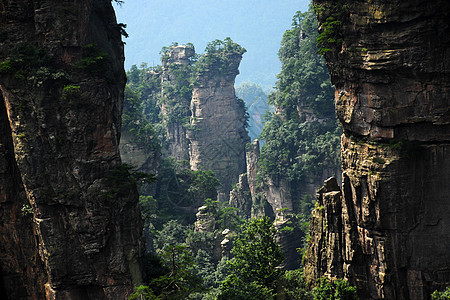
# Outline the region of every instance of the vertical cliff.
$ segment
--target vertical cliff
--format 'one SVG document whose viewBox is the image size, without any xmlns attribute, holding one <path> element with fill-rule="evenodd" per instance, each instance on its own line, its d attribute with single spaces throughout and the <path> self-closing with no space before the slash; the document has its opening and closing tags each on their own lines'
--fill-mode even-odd
<svg viewBox="0 0 450 300">
<path fill-rule="evenodd" d="M 246 168 L 245 161 L 245 146 L 249 139 L 245 127 L 246 122 L 244 104 L 238 100 L 235 94 L 234 84 L 235 78 L 239 73 L 238 68 L 244 52 L 221 50 L 217 52 L 205 53 L 197 63 L 197 72 L 192 95 L 190 128 L 188 132 L 188 138 L 190 142 L 190 161 L 191 169 L 196 170 L 202 169 L 211 170 L 215 173 L 221 184 L 218 190 L 221 201 L 227 200 L 233 184 L 237 182 L 239 174 L 244 173 Z"/>
<path fill-rule="evenodd" d="M 141 281 L 138 261 L 141 255 L 141 236 L 140 215 L 136 206 L 137 194 L 134 182 L 122 168 L 118 148 L 125 77 L 123 69 L 123 45 L 110 0 L 83 0 L 78 2 L 56 1 L 1 1 L 0 83 L 1 96 L 0 107 L 0 164 L 1 240 L 0 273 L 2 286 L 10 299 L 65 299 L 126 299 L 132 290 L 133 284 Z"/>
<path fill-rule="evenodd" d="M 171 47 L 163 56 L 162 61 L 163 71 L 161 83 L 162 87 L 162 96 L 160 101 L 161 109 L 161 114 L 163 118 L 166 129 L 166 133 L 168 150 L 167 156 L 172 157 L 179 161 L 189 161 L 189 143 L 186 134 L 186 125 L 189 124 L 190 110 L 190 105 L 192 94 L 192 88 L 190 87 L 191 67 L 191 60 L 195 53 L 194 48 L 186 45 Z"/>
<path fill-rule="evenodd" d="M 332 248 L 326 247 L 321 251 L 329 253 L 328 264 L 311 263 L 311 269 L 319 270 L 312 278 L 325 274 L 332 276 L 344 276 L 357 286 L 362 299 L 427 299 L 432 291 L 450 285 L 450 214 L 450 200 L 449 195 L 450 165 L 450 77 L 450 9 L 448 1 L 340 1 L 315 1 L 320 27 L 323 48 L 333 83 L 336 87 L 336 111 L 345 131 L 342 138 L 343 200 L 335 202 L 339 209 L 314 212 L 313 225 L 317 217 L 342 222 L 339 243 Z M 323 227 L 310 235 L 326 235 L 330 228 Z M 311 242 L 309 250 L 320 245 Z"/>
</svg>

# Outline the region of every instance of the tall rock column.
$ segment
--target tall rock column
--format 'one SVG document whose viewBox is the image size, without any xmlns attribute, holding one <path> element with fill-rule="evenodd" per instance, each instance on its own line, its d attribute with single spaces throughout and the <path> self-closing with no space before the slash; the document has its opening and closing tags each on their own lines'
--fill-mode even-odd
<svg viewBox="0 0 450 300">
<path fill-rule="evenodd" d="M 342 219 L 342 238 L 330 257 L 341 255 L 318 273 L 334 276 L 340 272 L 357 286 L 362 299 L 427 299 L 434 290 L 450 285 L 450 189 L 448 184 L 450 177 L 450 3 L 446 1 L 403 0 L 387 1 L 331 1 L 315 0 L 315 4 L 322 33 L 323 48 L 333 83 L 336 87 L 336 111 L 345 131 L 342 139 L 343 195 L 340 209 L 328 211 L 341 216 L 324 217 L 327 219 Z"/>
<path fill-rule="evenodd" d="M 137 193 L 134 181 L 121 164 L 118 148 L 120 135 L 121 115 L 125 77 L 123 66 L 123 45 L 121 41 L 121 28 L 117 24 L 111 2 L 106 0 L 55 1 L 55 0 L 0 1 L 1 40 L 0 45 L 0 196 L 0 251 L 0 268 L 1 290 L 11 299 L 127 299 L 133 289 L 133 285 L 141 282 L 139 261 L 142 254 L 140 214 L 137 205 Z"/>
<path fill-rule="evenodd" d="M 218 190 L 220 201 L 227 201 L 233 184 L 238 182 L 238 176 L 246 171 L 245 157 L 245 146 L 249 139 L 245 127 L 245 110 L 243 104 L 239 102 L 235 94 L 234 84 L 235 78 L 239 73 L 238 68 L 242 57 L 241 53 L 224 51 L 219 57 L 207 53 L 197 63 L 199 69 L 194 86 L 191 104 L 191 120 L 188 135 L 190 142 L 190 161 L 191 169 L 196 170 L 202 169 L 211 170 L 215 173 L 221 184 Z"/>
<path fill-rule="evenodd" d="M 162 87 L 161 108 L 161 112 L 166 128 L 167 141 L 168 151 L 167 156 L 172 157 L 179 161 L 189 161 L 189 142 L 186 136 L 186 131 L 185 127 L 189 124 L 190 110 L 190 104 L 192 93 L 190 86 L 190 79 L 191 73 L 190 66 L 191 62 L 190 60 L 195 54 L 194 48 L 184 45 L 172 47 L 162 56 L 163 71 L 161 83 Z"/>
</svg>

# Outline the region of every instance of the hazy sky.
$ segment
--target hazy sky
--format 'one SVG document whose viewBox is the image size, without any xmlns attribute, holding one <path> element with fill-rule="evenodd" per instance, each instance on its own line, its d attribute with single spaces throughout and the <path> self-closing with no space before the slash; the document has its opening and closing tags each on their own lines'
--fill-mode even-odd
<svg viewBox="0 0 450 300">
<path fill-rule="evenodd" d="M 260 84 L 266 89 L 271 87 L 275 82 L 275 76 L 279 71 L 279 65 L 277 54 L 284 31 L 290 28 L 293 16 L 297 10 L 306 11 L 309 0 L 142 0 L 126 0 L 121 7 L 116 7 L 118 22 L 127 24 L 126 32 L 131 36 L 125 40 L 126 44 L 125 48 L 126 56 L 125 68 L 129 69 L 131 65 L 146 62 L 150 65 L 160 64 L 160 51 L 163 46 L 169 46 L 172 42 L 185 43 L 190 42 L 195 45 L 197 53 L 202 53 L 208 42 L 217 39 L 223 39 L 229 36 L 247 50 L 240 67 L 241 75 L 237 77 L 237 82 L 252 81 Z"/>
</svg>

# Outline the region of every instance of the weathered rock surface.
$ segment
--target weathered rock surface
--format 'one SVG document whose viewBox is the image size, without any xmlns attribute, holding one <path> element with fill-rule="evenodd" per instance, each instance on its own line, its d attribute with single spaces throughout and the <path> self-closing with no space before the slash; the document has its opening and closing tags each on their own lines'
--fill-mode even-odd
<svg viewBox="0 0 450 300">
<path fill-rule="evenodd" d="M 158 167 L 160 160 L 160 153 L 157 151 L 151 151 L 154 149 L 147 149 L 144 147 L 137 145 L 128 131 L 122 131 L 120 143 L 120 155 L 123 162 L 128 164 L 134 167 L 138 170 L 144 172 L 153 174 Z"/>
<path fill-rule="evenodd" d="M 249 149 L 247 149 L 246 156 L 247 173 L 241 174 L 239 177 L 239 181 L 230 193 L 230 198 L 229 203 L 231 207 L 236 207 L 241 217 L 248 218 L 256 218 L 264 216 L 275 217 L 274 211 L 271 204 L 267 201 L 263 185 L 258 181 L 259 159 L 260 151 L 259 142 L 256 138 L 251 144 Z"/>
<path fill-rule="evenodd" d="M 449 149 L 450 145 L 450 73 L 450 4 L 446 1 L 371 1 L 314 1 L 323 8 L 318 20 L 323 24 L 333 11 L 339 11 L 341 26 L 335 28 L 335 34 L 343 41 L 334 45 L 326 57 L 333 83 L 336 87 L 336 111 L 345 131 L 342 140 L 343 188 L 342 201 L 323 193 L 324 212 L 316 210 L 312 219 L 311 236 L 318 236 L 310 243 L 309 251 L 323 255 L 308 261 L 311 278 L 316 278 L 325 274 L 329 276 L 343 276 L 358 287 L 361 299 L 428 299 L 432 292 L 450 284 L 450 233 L 449 197 L 450 163 Z M 326 244 L 320 242 L 325 236 L 331 237 Z M 328 226 L 319 225 L 328 219 Z M 339 221 L 343 225 L 339 231 Z"/>
<path fill-rule="evenodd" d="M 234 53 L 225 53 L 227 63 L 219 71 L 219 66 L 211 65 L 206 71 L 198 73 L 194 87 L 191 104 L 191 128 L 188 132 L 188 138 L 190 142 L 190 161 L 191 169 L 196 170 L 202 169 L 213 170 L 222 185 L 218 188 L 220 202 L 227 202 L 232 185 L 238 181 L 238 176 L 245 172 L 245 146 L 249 139 L 245 127 L 245 109 L 239 105 L 236 98 L 234 86 L 235 77 L 239 74 L 238 67 L 242 58 L 242 54 Z"/>
<path fill-rule="evenodd" d="M 342 265 L 342 261 L 340 249 L 342 248 L 342 228 L 343 224 L 341 215 L 342 211 L 342 207 L 341 203 L 342 195 L 341 190 L 337 183 L 336 179 L 333 177 L 325 181 L 325 185 L 317 191 L 317 197 L 316 208 L 312 213 L 310 225 L 310 234 L 309 248 L 305 258 L 305 265 L 304 272 L 307 278 L 320 278 L 321 276 L 338 277 L 343 277 Z"/>
<path fill-rule="evenodd" d="M 0 152 L 0 213 L 1 217 L 0 268 L 1 285 L 8 299 L 127 299 L 133 289 L 133 285 L 141 282 L 139 264 L 142 249 L 140 215 L 137 205 L 137 192 L 133 181 L 121 171 L 118 147 L 120 135 L 120 119 L 125 79 L 123 67 L 123 45 L 110 0 L 82 0 L 77 2 L 57 1 L 0 1 L 1 40 L 0 45 Z"/>
<path fill-rule="evenodd" d="M 178 45 L 180 46 L 171 47 L 167 54 L 162 58 L 163 72 L 161 81 L 162 85 L 161 113 L 163 117 L 166 128 L 166 132 L 168 148 L 167 157 L 173 157 L 178 161 L 189 161 L 189 142 L 186 136 L 186 131 L 183 122 L 187 124 L 191 113 L 190 110 L 191 92 L 189 89 L 185 94 L 181 93 L 181 89 L 187 89 L 189 85 L 190 70 L 187 68 L 190 64 L 190 59 L 194 56 L 195 52 L 193 48 L 185 45 Z"/>
<path fill-rule="evenodd" d="M 238 208 L 238 214 L 242 217 L 246 219 L 250 217 L 251 213 L 252 205 L 252 197 L 248 183 L 247 174 L 240 174 L 238 182 L 230 193 L 230 198 L 229 203 L 231 207 Z"/>
</svg>

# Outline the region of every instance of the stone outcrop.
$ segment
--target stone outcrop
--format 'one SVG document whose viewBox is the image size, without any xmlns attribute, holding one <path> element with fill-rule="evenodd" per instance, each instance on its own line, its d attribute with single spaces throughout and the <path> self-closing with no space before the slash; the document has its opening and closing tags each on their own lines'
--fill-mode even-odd
<svg viewBox="0 0 450 300">
<path fill-rule="evenodd" d="M 81 0 L 76 2 L 58 1 L 0 1 L 0 21 L 1 25 L 0 58 L 0 210 L 1 219 L 0 264 L 1 292 L 11 299 L 127 299 L 133 289 L 133 285 L 141 282 L 139 263 L 142 249 L 140 215 L 137 205 L 137 191 L 133 181 L 122 168 L 118 149 L 121 123 L 120 119 L 125 79 L 123 67 L 123 45 L 111 2 L 104 0 Z"/>
<path fill-rule="evenodd" d="M 277 239 L 285 256 L 283 268 L 288 269 L 295 269 L 299 267 L 301 257 L 297 251 L 302 245 L 303 232 L 296 226 L 292 227 L 293 213 L 292 200 L 289 191 L 286 187 L 288 181 L 282 181 L 283 185 L 277 184 L 270 180 L 262 185 L 258 179 L 259 157 L 260 151 L 259 146 L 259 142 L 256 138 L 252 143 L 246 154 L 247 173 L 239 175 L 239 182 L 230 193 L 230 206 L 237 208 L 241 216 L 245 218 L 256 218 L 266 216 L 275 219 L 274 224 L 278 232 Z"/>
<path fill-rule="evenodd" d="M 120 147 L 120 155 L 123 162 L 128 164 L 134 167 L 138 170 L 144 172 L 153 174 L 158 167 L 160 162 L 160 152 L 153 149 L 148 149 L 137 144 L 134 140 L 130 133 L 122 130 L 121 134 Z"/>
<path fill-rule="evenodd" d="M 316 278 L 325 274 L 331 276 L 343 276 L 356 286 L 361 299 L 427 299 L 434 290 L 450 285 L 450 241 L 449 216 L 450 144 L 450 36 L 449 19 L 450 9 L 448 1 L 396 1 L 371 2 L 349 1 L 315 1 L 322 29 L 331 15 L 340 22 L 334 29 L 335 44 L 327 45 L 331 49 L 325 55 L 336 92 L 336 107 L 338 116 L 344 128 L 342 143 L 343 184 L 341 201 L 323 193 L 324 207 L 331 207 L 321 212 L 316 211 L 312 220 L 311 236 L 334 236 L 326 245 L 313 242 L 308 247 L 315 253 L 321 246 L 327 263 L 321 263 L 321 259 L 308 261 L 311 278 Z M 343 226 L 319 226 L 320 220 L 341 222 Z"/>
<path fill-rule="evenodd" d="M 221 184 L 218 190 L 220 201 L 227 202 L 232 185 L 238 181 L 238 176 L 245 172 L 245 146 L 249 139 L 245 127 L 245 109 L 238 103 L 235 93 L 234 84 L 235 78 L 239 73 L 238 68 L 242 55 L 235 52 L 225 52 L 223 60 L 227 62 L 222 65 L 206 65 L 204 71 L 197 73 L 192 95 L 190 128 L 188 132 L 188 138 L 190 142 L 190 163 L 191 169 L 196 170 L 202 169 L 211 170 L 215 173 Z"/>
<path fill-rule="evenodd" d="M 194 56 L 195 52 L 193 48 L 185 45 L 171 47 L 162 59 L 163 72 L 161 80 L 162 90 L 162 98 L 160 102 L 161 112 L 165 124 L 168 150 L 167 157 L 173 157 L 178 161 L 189 161 L 189 142 L 186 136 L 186 132 L 185 125 L 189 123 L 190 112 L 191 90 L 189 80 L 191 73 L 189 67 L 191 63 L 190 59 Z"/>
<path fill-rule="evenodd" d="M 251 216 L 252 204 L 252 197 L 248 183 L 247 174 L 244 173 L 239 176 L 239 180 L 238 182 L 230 193 L 230 197 L 229 202 L 230 206 L 238 209 L 237 213 L 242 217 L 246 219 Z"/>
<path fill-rule="evenodd" d="M 310 233 L 309 248 L 304 260 L 306 261 L 304 272 L 309 278 L 319 278 L 324 275 L 330 277 L 343 277 L 342 261 L 339 249 L 342 247 L 342 229 L 343 223 L 341 215 L 342 213 L 342 204 L 341 206 L 342 195 L 341 190 L 337 183 L 336 179 L 333 177 L 325 181 L 325 185 L 317 191 L 316 208 L 312 213 L 310 225 Z"/>
<path fill-rule="evenodd" d="M 255 139 L 251 144 L 251 147 L 247 150 L 246 154 L 247 174 L 247 179 L 251 197 L 252 204 L 251 205 L 251 211 L 250 215 L 252 218 L 264 216 L 274 217 L 274 212 L 271 206 L 267 201 L 264 194 L 264 190 L 261 184 L 258 179 L 259 162 L 260 152 L 260 147 L 259 140 Z"/>
</svg>

